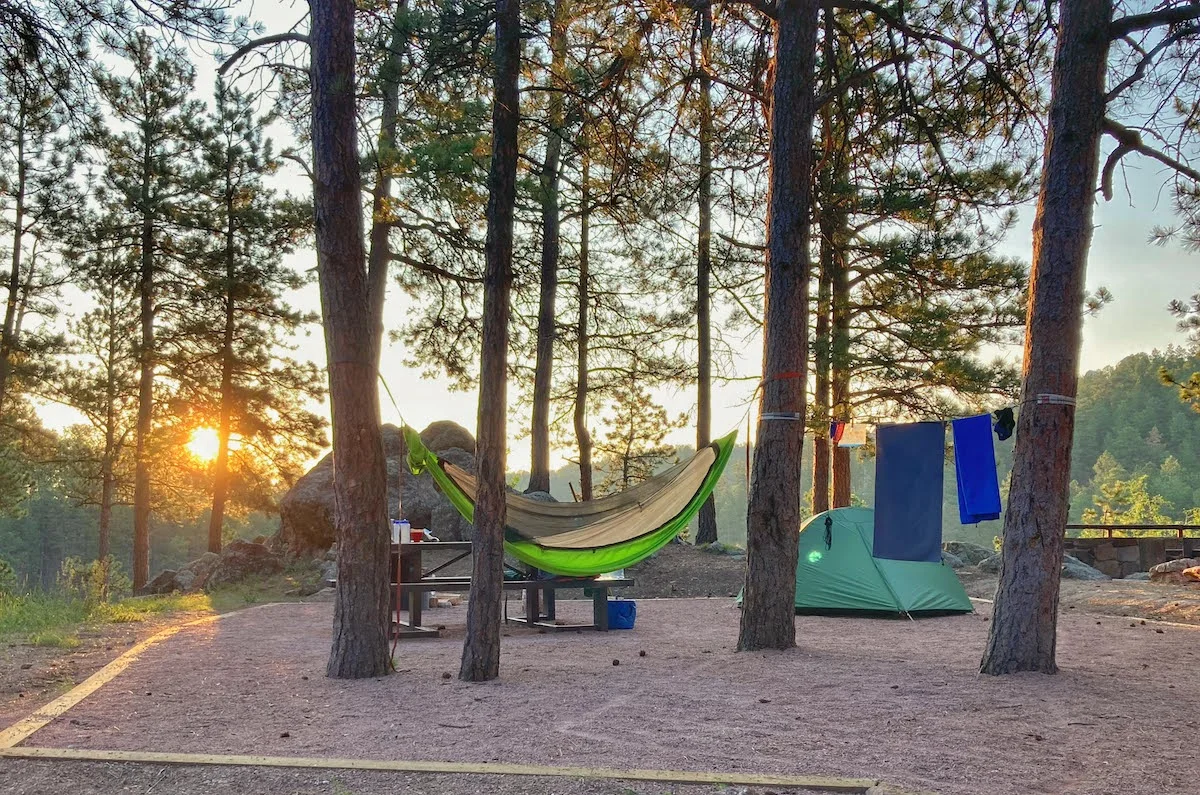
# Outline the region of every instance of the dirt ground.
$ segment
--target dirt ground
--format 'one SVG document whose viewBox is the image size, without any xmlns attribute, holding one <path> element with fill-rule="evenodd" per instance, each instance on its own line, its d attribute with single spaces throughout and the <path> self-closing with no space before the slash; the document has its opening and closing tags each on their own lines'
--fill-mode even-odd
<svg viewBox="0 0 1200 795">
<path fill-rule="evenodd" d="M 82 630 L 78 633 L 79 645 L 71 649 L 34 646 L 11 639 L 0 642 L 0 728 L 6 727 L 76 685 L 140 640 L 157 632 L 168 625 L 196 618 L 200 614 L 177 614 L 169 617 L 156 617 L 143 622 L 110 624 Z"/>
<path fill-rule="evenodd" d="M 513 762 L 538 764 L 746 771 L 880 777 L 890 783 L 951 794 L 1004 795 L 1011 793 L 1158 793 L 1191 788 L 1192 738 L 1197 727 L 1181 697 L 1196 663 L 1200 630 L 1065 613 L 1060 623 L 1059 676 L 982 677 L 975 672 L 987 632 L 987 604 L 973 615 L 918 621 L 797 617 L 799 649 L 784 653 L 734 654 L 739 613 L 729 599 L 640 600 L 637 627 L 626 632 L 549 634 L 513 628 L 504 640 L 500 682 L 470 685 L 454 679 L 464 631 L 465 607 L 438 609 L 447 636 L 402 644 L 397 675 L 354 683 L 323 678 L 331 617 L 329 604 L 281 605 L 234 614 L 215 624 L 190 628 L 146 652 L 129 670 L 28 741 L 40 746 L 187 752 Z M 267 784 L 263 771 L 250 772 L 254 792 L 356 791 Z M 38 766 L 8 759 L 1 768 L 18 787 L 28 787 Z M 522 782 L 520 791 L 570 792 L 560 781 L 538 790 Z M 465 776 L 457 785 L 495 791 Z M 587 613 L 588 603 L 563 603 L 564 609 Z M 333 778 L 303 771 L 304 782 Z"/>
<path fill-rule="evenodd" d="M 1062 581 L 1061 676 L 1006 679 L 1012 687 L 975 675 L 990 605 L 981 601 L 977 616 L 916 622 L 798 617 L 800 649 L 757 666 L 732 652 L 738 616 L 728 597 L 741 587 L 745 561 L 671 544 L 654 557 L 626 571 L 638 584 L 621 594 L 639 599 L 638 625 L 631 633 L 544 635 L 522 628 L 506 628 L 501 684 L 468 686 L 440 676 L 457 670 L 466 607 L 441 608 L 428 613 L 449 628 L 441 640 L 403 644 L 399 651 L 400 675 L 384 679 L 381 700 L 368 683 L 331 683 L 323 679 L 330 605 L 267 607 L 174 638 L 29 742 L 34 745 L 310 755 L 486 760 L 485 747 L 502 761 L 610 766 L 632 763 L 645 767 L 866 775 L 944 792 L 1162 792 L 1182 785 L 1169 775 L 1191 750 L 1170 745 L 1174 734 L 1193 736 L 1196 722 L 1170 708 L 1186 685 L 1200 637 L 1187 628 L 1139 623 L 1142 618 L 1200 625 L 1200 589 L 1135 581 Z M 731 792 L 717 788 L 543 779 L 488 780 L 475 776 L 182 767 L 0 760 L 0 793 L 159 791 L 202 794 L 234 781 L 262 793 L 457 792 L 554 792 L 570 795 Z M 172 619 L 84 631 L 75 650 L 0 644 L 0 729 L 66 690 Z M 967 569 L 958 572 L 972 598 L 993 597 L 996 577 Z M 410 718 L 413 704 L 438 704 L 442 717 Z M 510 727 L 524 723 L 549 727 L 536 742 Z M 560 602 L 560 615 L 586 617 L 588 604 Z M 1021 770 L 1009 776 L 1008 753 L 1026 758 Z M 655 597 L 711 596 L 715 599 L 654 601 Z M 901 741 L 908 732 L 917 756 Z"/>
</svg>

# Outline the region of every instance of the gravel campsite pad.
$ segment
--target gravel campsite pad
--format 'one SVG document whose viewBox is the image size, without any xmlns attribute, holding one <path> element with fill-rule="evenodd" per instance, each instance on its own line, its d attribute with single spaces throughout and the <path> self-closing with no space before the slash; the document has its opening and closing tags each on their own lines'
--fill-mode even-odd
<svg viewBox="0 0 1200 795">
<path fill-rule="evenodd" d="M 399 674 L 376 680 L 336 681 L 324 677 L 331 619 L 330 604 L 281 604 L 227 616 L 219 622 L 190 628 L 151 648 L 125 672 L 25 742 L 34 746 L 174 752 L 526 763 L 544 765 L 795 773 L 882 778 L 892 784 L 947 793 L 1157 793 L 1189 786 L 1196 723 L 1188 707 L 1200 629 L 1086 614 L 1062 616 L 1059 638 L 1060 675 L 980 676 L 975 672 L 987 632 L 987 604 L 977 614 L 916 621 L 797 617 L 800 648 L 784 653 L 734 653 L 739 615 L 730 599 L 639 600 L 637 626 L 630 631 L 541 634 L 526 628 L 505 628 L 500 682 L 468 685 L 456 679 L 466 612 L 465 606 L 430 611 L 447 628 L 442 638 L 404 642 L 398 649 Z M 590 603 L 560 602 L 560 615 L 587 614 Z"/>
</svg>

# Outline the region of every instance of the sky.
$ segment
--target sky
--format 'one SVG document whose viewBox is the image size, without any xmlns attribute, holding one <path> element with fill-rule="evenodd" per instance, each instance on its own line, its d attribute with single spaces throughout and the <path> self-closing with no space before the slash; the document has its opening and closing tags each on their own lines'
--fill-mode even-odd
<svg viewBox="0 0 1200 795">
<path fill-rule="evenodd" d="M 1153 162 L 1129 155 L 1124 172 L 1126 184 L 1117 183 L 1113 201 L 1105 202 L 1097 195 L 1094 235 L 1089 262 L 1087 288 L 1107 287 L 1113 295 L 1113 302 L 1085 322 L 1080 372 L 1112 365 L 1129 354 L 1185 342 L 1166 308 L 1169 301 L 1186 297 L 1200 289 L 1198 257 L 1173 244 L 1160 247 L 1147 242 L 1153 228 L 1174 221 L 1164 171 Z M 446 381 L 421 379 L 420 374 L 404 367 L 405 352 L 402 345 L 385 340 L 381 371 L 406 421 L 418 429 L 435 420 L 453 420 L 473 430 L 477 408 L 477 392 L 453 392 Z M 746 379 L 714 385 L 713 433 L 718 436 L 736 427 L 745 428 L 748 403 L 761 363 L 761 337 L 747 340 L 742 357 L 735 362 L 736 374 Z M 267 33 L 288 29 L 297 18 L 303 5 L 281 0 L 266 0 L 255 5 L 253 15 L 265 22 Z M 1023 209 L 1019 221 L 999 250 L 1001 254 L 1031 259 L 1033 210 L 1031 205 Z M 528 439 L 519 438 L 518 423 L 510 423 L 509 469 L 516 470 L 529 466 Z M 295 340 L 301 357 L 324 363 L 324 343 L 319 327 Z M 393 288 L 388 297 L 385 322 L 389 330 L 396 327 L 406 314 L 409 298 Z M 694 409 L 693 390 L 656 395 L 672 414 Z M 319 297 L 314 283 L 293 296 L 297 308 L 319 311 Z M 73 421 L 71 411 L 49 405 L 42 414 L 49 425 L 61 427 Z M 202 94 L 211 86 L 216 69 L 196 52 L 199 70 L 198 85 Z M 315 268 L 315 254 L 308 250 L 290 255 L 290 264 L 303 271 Z M 300 191 L 304 177 L 289 163 L 281 177 L 283 186 Z M 400 414 L 381 390 L 382 415 L 385 422 L 400 423 Z M 668 441 L 679 444 L 694 444 L 694 428 L 675 431 Z M 1016 346 L 1004 354 L 1018 360 L 1022 352 Z M 554 464 L 562 462 L 556 453 Z"/>
</svg>

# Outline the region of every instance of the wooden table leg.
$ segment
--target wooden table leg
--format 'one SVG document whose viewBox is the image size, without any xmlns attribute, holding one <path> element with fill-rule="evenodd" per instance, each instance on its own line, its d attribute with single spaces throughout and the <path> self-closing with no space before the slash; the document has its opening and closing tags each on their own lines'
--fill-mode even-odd
<svg viewBox="0 0 1200 795">
<path fill-rule="evenodd" d="M 424 592 L 412 591 L 408 594 L 409 614 L 409 625 L 415 629 L 422 626 L 422 615 Z M 417 543 L 409 543 L 409 553 L 412 557 L 413 565 L 412 571 L 416 571 L 416 580 L 419 580 L 422 568 L 421 551 Z"/>
<path fill-rule="evenodd" d="M 593 621 L 597 631 L 608 631 L 609 629 L 607 604 L 608 600 L 608 590 L 607 586 L 599 586 L 593 586 Z"/>
<path fill-rule="evenodd" d="M 539 600 L 539 590 L 537 586 L 531 586 L 525 590 L 525 616 L 527 624 L 532 624 L 541 620 Z"/>
</svg>

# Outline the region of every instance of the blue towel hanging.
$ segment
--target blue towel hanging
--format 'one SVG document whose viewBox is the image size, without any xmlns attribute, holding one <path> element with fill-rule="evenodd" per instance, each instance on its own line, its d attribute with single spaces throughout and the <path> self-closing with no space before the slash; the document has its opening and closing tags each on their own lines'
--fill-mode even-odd
<svg viewBox="0 0 1200 795">
<path fill-rule="evenodd" d="M 999 519 L 1002 511 L 992 434 L 991 417 L 986 415 L 954 420 L 952 425 L 960 518 L 962 524 L 975 524 L 981 521 Z"/>
<path fill-rule="evenodd" d="M 880 426 L 877 431 L 875 514 L 873 557 L 901 560 L 941 562 L 942 513 L 945 428 L 941 421 L 909 424 Z"/>
</svg>

